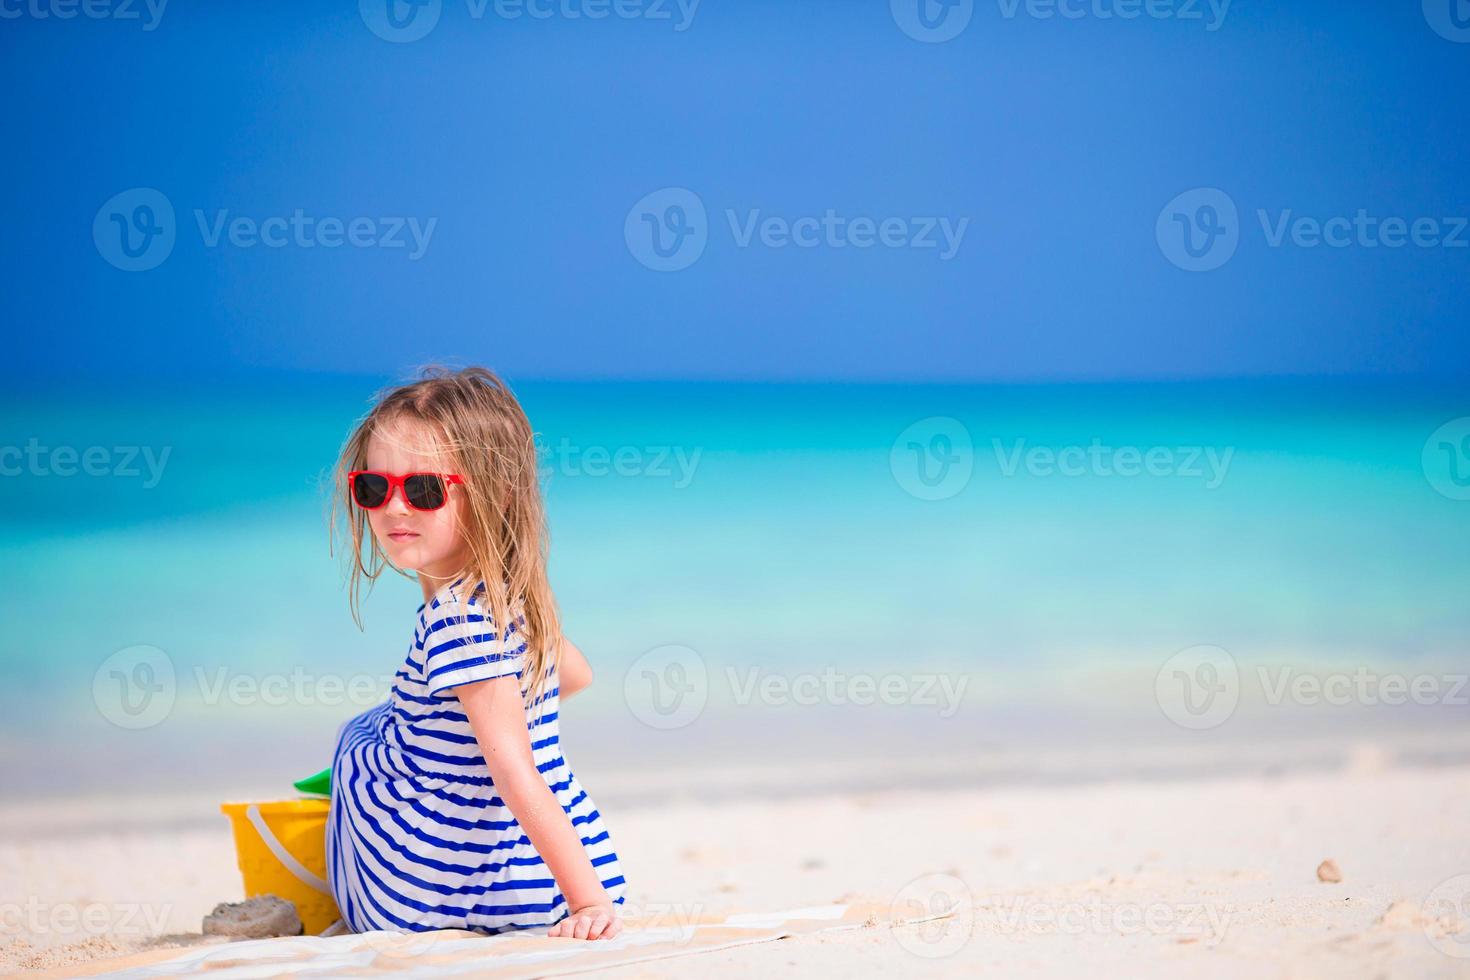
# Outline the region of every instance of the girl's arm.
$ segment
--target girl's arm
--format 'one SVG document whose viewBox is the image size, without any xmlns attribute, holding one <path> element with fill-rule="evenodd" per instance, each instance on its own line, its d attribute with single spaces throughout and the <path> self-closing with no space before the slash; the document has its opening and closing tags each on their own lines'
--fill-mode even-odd
<svg viewBox="0 0 1470 980">
<path fill-rule="evenodd" d="M 551 872 L 567 902 L 570 914 L 550 930 L 550 936 L 566 936 L 582 939 L 612 939 L 623 929 L 610 899 L 588 857 L 575 828 L 534 763 L 518 677 L 511 675 L 457 686 L 453 689 L 463 706 L 496 789 Z"/>
<path fill-rule="evenodd" d="M 590 685 L 593 679 L 592 669 L 581 651 L 564 637 L 561 642 L 560 661 L 558 665 L 558 673 L 560 681 L 560 698 L 565 699 Z"/>
</svg>

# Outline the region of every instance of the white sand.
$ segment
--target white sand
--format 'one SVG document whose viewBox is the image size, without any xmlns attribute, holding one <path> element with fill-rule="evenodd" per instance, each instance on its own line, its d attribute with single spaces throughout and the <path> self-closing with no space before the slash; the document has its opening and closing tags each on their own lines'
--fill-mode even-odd
<svg viewBox="0 0 1470 980">
<path fill-rule="evenodd" d="M 613 784 L 598 792 L 631 884 L 629 902 L 648 910 L 756 911 L 864 899 L 892 902 L 920 875 L 940 874 L 960 879 L 974 907 L 948 927 L 866 931 L 786 941 L 611 971 L 612 976 L 839 976 L 1153 977 L 1234 978 L 1470 977 L 1470 921 L 1423 920 L 1418 907 L 1439 883 L 1470 872 L 1470 767 L 1399 768 L 1361 752 L 1355 765 L 1322 772 L 987 788 L 861 790 L 759 800 L 728 794 L 718 803 L 675 802 L 643 807 L 605 802 L 621 796 Z M 189 933 L 175 941 L 197 941 L 202 917 L 219 902 L 243 898 L 228 828 L 213 795 L 140 801 L 118 798 L 8 804 L 0 809 L 0 881 L 4 881 L 1 970 L 47 967 L 139 948 L 160 934 Z M 1320 883 L 1315 870 L 1328 857 L 1341 867 L 1341 884 Z M 1470 914 L 1470 876 L 1454 894 Z"/>
</svg>

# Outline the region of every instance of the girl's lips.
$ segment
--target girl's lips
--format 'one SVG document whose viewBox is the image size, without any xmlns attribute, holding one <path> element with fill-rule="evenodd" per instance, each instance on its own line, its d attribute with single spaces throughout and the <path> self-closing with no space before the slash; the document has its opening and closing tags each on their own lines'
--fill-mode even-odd
<svg viewBox="0 0 1470 980">
<path fill-rule="evenodd" d="M 397 530 L 399 531 L 390 531 L 387 536 L 394 541 L 399 542 L 410 540 L 419 536 L 416 532 Z"/>
</svg>

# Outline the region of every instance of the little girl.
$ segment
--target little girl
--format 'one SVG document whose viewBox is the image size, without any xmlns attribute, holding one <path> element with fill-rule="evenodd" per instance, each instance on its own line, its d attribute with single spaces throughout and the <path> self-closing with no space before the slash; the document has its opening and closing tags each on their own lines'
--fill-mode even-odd
<svg viewBox="0 0 1470 980">
<path fill-rule="evenodd" d="M 558 736 L 558 702 L 591 682 L 591 671 L 579 650 L 562 636 L 546 572 L 545 532 L 532 429 L 521 407 L 499 378 L 480 367 L 454 372 L 431 370 L 420 381 L 388 391 L 351 434 L 339 459 L 339 494 L 351 540 L 350 591 L 355 619 L 364 582 L 370 587 L 385 567 L 414 572 L 424 592 L 411 643 L 386 701 L 345 723 L 337 734 L 326 848 L 330 886 L 346 924 L 355 931 L 459 928 L 490 932 L 551 925 L 548 935 L 610 940 L 622 929 L 613 907 L 623 902 L 625 881 L 604 821 L 563 755 Z"/>
</svg>

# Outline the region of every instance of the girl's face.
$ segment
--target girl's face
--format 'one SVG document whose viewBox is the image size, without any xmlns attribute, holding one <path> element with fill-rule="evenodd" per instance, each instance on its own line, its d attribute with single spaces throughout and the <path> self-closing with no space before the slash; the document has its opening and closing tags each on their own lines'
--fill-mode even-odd
<svg viewBox="0 0 1470 980">
<path fill-rule="evenodd" d="M 461 531 L 464 501 L 461 486 L 450 485 L 445 506 L 433 511 L 422 511 L 409 506 L 400 487 L 395 487 L 389 500 L 381 507 L 365 512 L 376 542 L 396 567 L 417 572 L 432 579 L 446 579 L 462 571 L 470 554 Z M 434 443 L 431 432 L 423 425 L 408 421 L 392 422 L 372 435 L 367 445 L 365 469 L 396 474 L 453 472 L 445 456 L 428 452 Z"/>
</svg>

